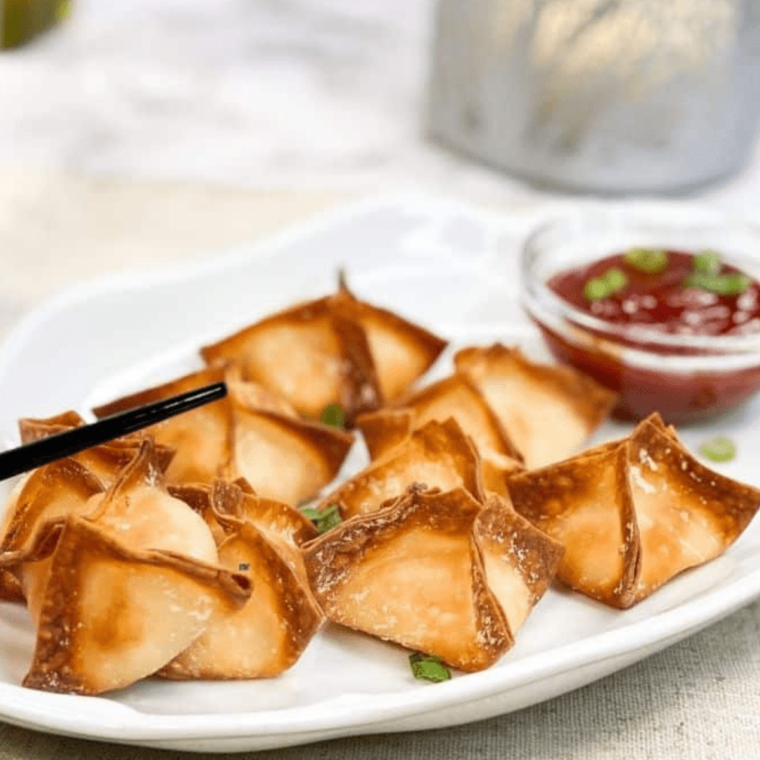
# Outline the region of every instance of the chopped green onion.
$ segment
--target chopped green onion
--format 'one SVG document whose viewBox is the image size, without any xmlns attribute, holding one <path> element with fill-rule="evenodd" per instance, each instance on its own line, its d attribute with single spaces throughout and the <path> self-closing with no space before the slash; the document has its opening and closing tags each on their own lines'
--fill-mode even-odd
<svg viewBox="0 0 760 760">
<path fill-rule="evenodd" d="M 629 282 L 623 270 L 617 267 L 613 267 L 597 278 L 593 278 L 587 282 L 584 287 L 584 294 L 587 299 L 591 301 L 604 299 L 625 288 Z"/>
<path fill-rule="evenodd" d="M 602 300 L 612 293 L 606 281 L 601 278 L 594 278 L 585 283 L 584 289 L 584 295 L 588 301 Z"/>
<path fill-rule="evenodd" d="M 321 535 L 341 523 L 342 519 L 337 504 L 330 504 L 322 511 L 308 507 L 301 509 L 303 515 L 314 522 L 315 526 Z"/>
<path fill-rule="evenodd" d="M 689 288 L 697 288 L 722 296 L 733 296 L 743 294 L 751 284 L 751 279 L 746 275 L 740 272 L 736 272 L 722 275 L 706 273 L 707 272 L 694 272 L 684 280 L 684 287 Z"/>
<path fill-rule="evenodd" d="M 711 251 L 704 251 L 693 257 L 693 267 L 696 272 L 702 272 L 715 275 L 720 273 L 722 266 L 722 262 L 718 253 Z"/>
<path fill-rule="evenodd" d="M 615 267 L 610 269 L 605 273 L 604 278 L 613 292 L 623 289 L 628 284 L 628 280 L 623 270 L 617 267 Z"/>
<path fill-rule="evenodd" d="M 444 664 L 440 658 L 434 655 L 430 655 L 419 652 L 416 652 L 409 655 L 409 661 L 412 672 L 416 679 L 427 680 L 433 682 L 439 682 L 450 680 L 452 676 L 448 667 Z"/>
<path fill-rule="evenodd" d="M 331 403 L 324 408 L 320 416 L 320 423 L 333 427 L 344 429 L 345 427 L 345 414 L 342 405 L 338 403 Z"/>
<path fill-rule="evenodd" d="M 624 258 L 625 263 L 638 270 L 645 273 L 652 274 L 661 272 L 668 265 L 668 255 L 666 251 L 660 250 L 639 248 L 629 251 Z"/>
<path fill-rule="evenodd" d="M 736 272 L 729 274 L 723 275 L 722 292 L 723 295 L 739 295 L 747 290 L 747 289 L 751 284 L 751 279 L 746 275 L 740 272 Z"/>
<path fill-rule="evenodd" d="M 730 439 L 723 437 L 719 437 L 703 444 L 700 448 L 700 453 L 706 458 L 716 462 L 726 462 L 732 460 L 736 455 L 736 448 L 734 444 Z"/>
</svg>

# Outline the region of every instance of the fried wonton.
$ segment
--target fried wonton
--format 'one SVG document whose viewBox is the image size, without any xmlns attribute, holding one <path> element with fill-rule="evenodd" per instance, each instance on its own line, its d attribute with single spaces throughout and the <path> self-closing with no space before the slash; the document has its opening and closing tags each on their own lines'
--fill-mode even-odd
<svg viewBox="0 0 760 760">
<path fill-rule="evenodd" d="M 71 515 L 79 515 L 87 518 L 132 548 L 159 549 L 178 552 L 189 557 L 212 563 L 217 559 L 215 544 L 207 526 L 186 504 L 170 496 L 162 486 L 163 455 L 158 454 L 151 438 L 146 436 L 132 459 L 107 490 L 101 481 L 74 459 L 63 459 L 32 471 L 19 485 L 9 500 L 0 547 L 3 552 L 22 552 L 35 542 L 39 531 L 48 522 Z M 18 567 L 17 577 L 33 619 L 37 621 L 50 571 L 50 560 L 41 560 Z"/>
<path fill-rule="evenodd" d="M 482 458 L 484 487 L 505 495 L 505 474 L 522 468 L 522 457 L 480 392 L 464 374 L 456 373 L 401 399 L 392 406 L 359 416 L 356 423 L 363 435 L 372 458 L 376 458 L 403 441 L 412 430 L 417 429 L 430 420 L 444 421 L 450 417 L 456 420 L 465 434 L 469 435 Z"/>
<path fill-rule="evenodd" d="M 689 453 L 671 429 L 665 427 L 656 414 L 640 423 L 628 439 L 597 447 L 558 464 L 509 477 L 508 487 L 517 511 L 564 546 L 565 555 L 557 575 L 567 585 L 591 597 L 618 608 L 627 608 L 643 599 L 683 570 L 705 563 L 723 553 L 743 532 L 760 505 L 760 490 L 732 480 L 708 469 Z"/>
<path fill-rule="evenodd" d="M 33 470 L 22 479 L 12 493 L 7 503 L 0 533 L 0 552 L 22 552 L 34 543 L 40 526 L 50 520 L 72 514 L 82 514 L 90 509 L 89 498 L 105 489 L 103 483 L 75 459 L 67 458 Z M 10 601 L 24 601 L 37 584 L 43 580 L 47 571 L 47 565 L 42 560 L 23 573 L 19 567 L 14 575 L 10 570 L 0 570 L 2 599 Z"/>
<path fill-rule="evenodd" d="M 506 502 L 495 497 L 484 507 L 462 488 L 446 492 L 415 487 L 381 510 L 349 519 L 305 547 L 306 567 L 315 596 L 331 621 L 437 656 L 450 665 L 465 671 L 476 671 L 492 665 L 513 643 L 514 632 L 549 584 L 561 549 L 514 513 Z"/>
<path fill-rule="evenodd" d="M 44 559 L 50 566 L 37 621 L 37 639 L 31 666 L 23 685 L 48 691 L 94 695 L 124 687 L 156 671 L 200 635 L 216 611 L 243 605 L 251 592 L 245 577 L 171 552 L 130 548 L 90 520 L 72 515 L 43 524 L 34 544 L 22 554 L 0 555 L 0 565 L 35 564 Z"/>
<path fill-rule="evenodd" d="M 270 316 L 200 351 L 208 363 L 231 359 L 241 361 L 245 379 L 259 383 L 287 399 L 306 418 L 317 418 L 328 404 L 342 404 L 348 422 L 352 423 L 356 414 L 377 408 L 384 402 L 396 398 L 430 367 L 446 345 L 445 341 L 392 313 L 356 299 L 341 279 L 338 292 L 334 295 L 300 304 Z"/>
<path fill-rule="evenodd" d="M 190 645 L 203 631 L 214 614 L 243 605 L 251 590 L 248 578 L 219 567 L 216 544 L 206 521 L 184 502 L 170 495 L 163 486 L 161 469 L 151 437 L 145 437 L 136 456 L 106 491 L 93 475 L 74 460 L 62 460 L 33 472 L 21 489 L 0 558 L 0 567 L 13 570 L 22 582 L 30 612 L 37 627 L 37 643 L 33 665 L 24 683 L 35 688 L 86 694 L 118 689 L 157 670 Z"/>
<path fill-rule="evenodd" d="M 225 398 L 184 413 L 154 425 L 148 429 L 157 442 L 175 449 L 175 455 L 166 473 L 169 482 L 209 482 L 218 475 L 218 469 L 229 457 L 229 433 L 231 425 L 231 405 Z M 226 368 L 220 366 L 183 376 L 173 381 L 118 399 L 93 410 L 96 416 L 100 418 L 131 409 L 225 380 Z"/>
<path fill-rule="evenodd" d="M 353 435 L 332 427 L 300 419 L 289 404 L 257 385 L 242 381 L 235 365 L 217 365 L 96 408 L 96 416 L 103 416 L 161 399 L 212 383 L 224 380 L 228 388 L 228 397 L 159 423 L 148 429 L 158 442 L 175 449 L 176 453 L 167 470 L 167 478 L 170 483 L 209 483 L 219 476 L 231 479 L 244 476 L 260 495 L 294 505 L 312 497 L 335 477 L 353 442 Z"/>
<path fill-rule="evenodd" d="M 481 552 L 489 585 L 504 611 L 512 633 L 516 632 L 548 589 L 558 569 L 564 550 L 561 545 L 518 514 L 508 498 L 491 493 L 487 497 L 484 507 L 475 521 L 473 534 Z"/>
<path fill-rule="evenodd" d="M 470 436 L 481 454 L 497 452 L 521 461 L 521 455 L 478 389 L 464 374 L 456 373 L 398 400 L 393 405 L 359 417 L 357 424 L 363 434 L 372 458 L 376 458 L 403 440 L 412 430 L 420 427 L 430 420 L 443 421 L 450 417 L 454 418 L 466 434 Z"/>
<path fill-rule="evenodd" d="M 174 679 L 200 678 L 217 679 L 259 678 L 276 676 L 293 666 L 324 621 L 324 617 L 309 588 L 299 544 L 316 536 L 316 529 L 305 517 L 286 505 L 259 498 L 242 482 L 233 485 L 218 480 L 207 494 L 209 504 L 204 510 L 207 517 L 217 527 L 219 560 L 221 565 L 248 578 L 256 592 L 241 609 L 223 610 L 212 618 L 204 632 L 196 641 L 161 670 L 159 675 Z"/>
<path fill-rule="evenodd" d="M 617 398 L 615 394 L 587 376 L 568 366 L 538 364 L 528 360 L 518 349 L 496 344 L 486 348 L 472 347 L 461 350 L 454 356 L 457 370 L 466 374 L 483 395 L 523 457 L 527 467 L 534 468 L 563 459 L 577 450 L 609 414 Z"/>
<path fill-rule="evenodd" d="M 462 487 L 477 499 L 483 499 L 483 488 L 480 473 L 480 459 L 470 440 L 462 431 L 457 422 L 450 418 L 443 422 L 432 420 L 413 432 L 399 445 L 391 449 L 320 500 L 317 509 L 322 510 L 333 504 L 337 505 L 343 519 L 377 510 L 386 501 L 400 496 L 415 483 L 447 490 Z"/>
<path fill-rule="evenodd" d="M 86 449 L 70 457 L 80 463 L 102 481 L 107 487 L 120 472 L 135 456 L 145 435 L 141 433 L 126 435 L 103 444 Z M 76 411 L 67 411 L 58 415 L 45 419 L 24 418 L 19 420 L 19 430 L 22 443 L 27 443 L 71 430 L 87 423 Z M 166 470 L 174 455 L 174 449 L 156 444 L 155 451 L 156 462 L 162 471 Z"/>
<path fill-rule="evenodd" d="M 107 491 L 95 495 L 89 499 L 86 518 L 108 532 L 129 547 L 139 549 L 159 549 L 208 563 L 216 563 L 217 555 L 214 539 L 205 521 L 183 501 L 173 496 L 166 488 L 163 474 L 157 465 L 153 440 L 149 437 L 143 441 L 138 454 Z"/>
</svg>

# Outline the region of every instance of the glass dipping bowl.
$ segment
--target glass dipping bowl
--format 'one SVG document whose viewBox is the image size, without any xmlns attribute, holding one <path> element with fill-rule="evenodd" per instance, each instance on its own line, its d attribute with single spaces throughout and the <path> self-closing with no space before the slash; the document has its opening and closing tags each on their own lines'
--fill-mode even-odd
<svg viewBox="0 0 760 760">
<path fill-rule="evenodd" d="M 616 324 L 579 310 L 548 288 L 547 283 L 554 275 L 633 248 L 671 249 L 695 253 L 707 250 L 719 252 L 721 258 L 760 282 L 760 229 L 705 208 L 663 205 L 631 204 L 624 207 L 611 206 L 561 214 L 543 223 L 527 238 L 522 251 L 521 270 L 523 308 L 540 329 L 546 344 L 556 359 L 574 366 L 621 395 L 613 414 L 620 419 L 638 420 L 657 410 L 668 424 L 685 424 L 704 420 L 740 406 L 760 389 L 760 333 L 731 336 L 683 334 L 666 334 L 647 327 Z"/>
</svg>

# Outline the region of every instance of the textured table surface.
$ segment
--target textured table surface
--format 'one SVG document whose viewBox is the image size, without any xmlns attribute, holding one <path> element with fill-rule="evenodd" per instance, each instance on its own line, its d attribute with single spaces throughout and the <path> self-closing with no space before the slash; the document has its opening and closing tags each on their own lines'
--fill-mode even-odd
<svg viewBox="0 0 760 760">
<path fill-rule="evenodd" d="M 759 757 L 760 745 L 760 604 L 754 604 L 696 635 L 624 671 L 572 693 L 513 714 L 462 727 L 423 733 L 346 738 L 315 745 L 264 752 L 256 756 L 277 760 L 300 758 L 433 758 L 441 760 L 464 758 L 609 759 L 670 758 L 682 760 Z M 354 196 L 308 190 L 287 192 L 213 190 L 206 186 L 131 183 L 58 174 L 15 172 L 0 176 L 0 330 L 6 333 L 23 313 L 55 291 L 89 276 L 173 263 L 265 235 L 289 223 L 306 218 Z M 134 758 L 185 757 L 184 753 L 132 748 L 50 736 L 0 724 L 0 758 Z"/>
</svg>

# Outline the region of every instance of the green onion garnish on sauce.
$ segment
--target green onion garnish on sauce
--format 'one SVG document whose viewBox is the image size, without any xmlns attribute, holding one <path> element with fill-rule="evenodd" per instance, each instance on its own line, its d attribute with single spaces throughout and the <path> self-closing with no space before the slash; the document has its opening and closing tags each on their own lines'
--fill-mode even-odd
<svg viewBox="0 0 760 760">
<path fill-rule="evenodd" d="M 751 284 L 751 279 L 746 275 L 740 272 L 724 274 L 714 274 L 698 271 L 689 275 L 684 281 L 684 287 L 689 288 L 696 288 L 710 292 L 720 296 L 735 296 L 744 293 Z"/>
<path fill-rule="evenodd" d="M 608 297 L 618 292 L 626 287 L 628 283 L 628 279 L 623 270 L 617 267 L 613 267 L 598 277 L 591 279 L 584 284 L 584 296 L 591 301 L 600 300 Z"/>
<path fill-rule="evenodd" d="M 696 272 L 701 272 L 715 275 L 719 274 L 722 267 L 722 263 L 719 254 L 713 251 L 704 251 L 694 256 L 693 261 L 693 267 Z"/>
<path fill-rule="evenodd" d="M 718 437 L 702 445 L 699 450 L 704 457 L 715 462 L 726 462 L 732 460 L 736 455 L 736 448 L 734 444 L 730 439 L 723 437 Z"/>
<path fill-rule="evenodd" d="M 444 664 L 440 658 L 434 655 L 430 655 L 419 652 L 416 652 L 409 655 L 409 661 L 412 672 L 416 679 L 427 680 L 433 682 L 439 682 L 450 680 L 452 676 L 448 667 Z"/>
<path fill-rule="evenodd" d="M 325 425 L 342 429 L 345 429 L 345 414 L 342 405 L 338 403 L 331 403 L 326 406 L 321 413 L 320 418 L 320 422 Z"/>
<path fill-rule="evenodd" d="M 314 523 L 320 535 L 326 532 L 341 523 L 342 521 L 337 504 L 330 504 L 323 511 L 308 507 L 301 509 L 302 514 Z"/>
<path fill-rule="evenodd" d="M 667 251 L 641 248 L 630 250 L 624 257 L 625 263 L 642 272 L 649 274 L 653 274 L 658 273 L 665 269 L 668 263 L 668 256 Z"/>
<path fill-rule="evenodd" d="M 752 282 L 750 278 L 741 272 L 732 272 L 721 274 L 723 266 L 719 255 L 713 251 L 703 251 L 692 258 L 693 272 L 687 276 L 683 284 L 685 288 L 697 288 L 721 296 L 736 296 L 745 292 Z"/>
</svg>

